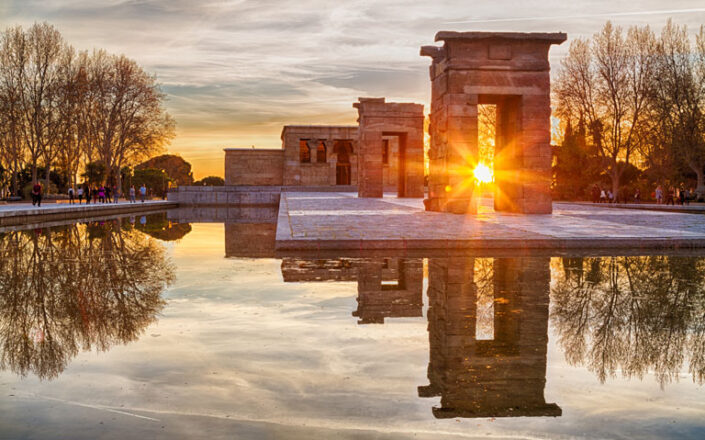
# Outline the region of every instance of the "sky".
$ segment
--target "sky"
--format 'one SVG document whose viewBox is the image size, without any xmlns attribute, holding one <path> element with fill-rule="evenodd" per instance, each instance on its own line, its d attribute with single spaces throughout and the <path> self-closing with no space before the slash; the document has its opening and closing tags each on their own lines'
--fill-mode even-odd
<svg viewBox="0 0 705 440">
<path fill-rule="evenodd" d="M 607 19 L 623 27 L 649 24 L 657 33 L 670 16 L 679 24 L 687 24 L 692 35 L 705 21 L 705 3 L 701 0 L 519 1 L 419 0 L 258 0 L 0 0 L 0 28 L 46 21 L 57 27 L 67 41 L 79 50 L 101 48 L 135 59 L 146 71 L 156 75 L 167 97 L 166 108 L 177 121 L 176 137 L 167 149 L 191 162 L 196 178 L 223 174 L 224 147 L 280 148 L 281 128 L 288 124 L 356 124 L 356 111 L 351 107 L 358 97 L 386 97 L 388 101 L 423 103 L 427 113 L 431 87 L 428 75 L 429 58 L 419 56 L 419 47 L 434 43 L 434 35 L 441 30 L 474 31 L 567 32 L 569 41 L 551 49 L 550 58 L 555 72 L 573 37 L 588 37 L 598 31 Z"/>
</svg>

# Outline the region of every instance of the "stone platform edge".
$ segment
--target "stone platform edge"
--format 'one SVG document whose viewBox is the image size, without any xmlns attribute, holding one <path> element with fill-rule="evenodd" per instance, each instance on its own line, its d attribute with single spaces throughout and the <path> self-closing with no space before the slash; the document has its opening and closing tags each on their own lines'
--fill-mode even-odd
<svg viewBox="0 0 705 440">
<path fill-rule="evenodd" d="M 44 222 L 77 219 L 81 219 L 119 214 L 124 214 L 145 212 L 179 207 L 177 203 L 166 201 L 151 201 L 146 203 L 131 203 L 96 205 L 81 205 L 73 207 L 51 207 L 28 209 L 23 209 L 15 211 L 4 211 L 0 212 L 0 226 L 14 226 L 32 224 Z"/>
<path fill-rule="evenodd" d="M 705 238 L 608 238 L 585 238 L 563 239 L 556 238 L 526 239 L 460 239 L 456 240 L 440 239 L 405 239 L 373 240 L 356 239 L 336 240 L 302 239 L 279 239 L 279 233 L 280 220 L 277 229 L 276 251 L 290 251 L 349 250 L 357 250 L 362 251 L 391 249 L 396 250 L 441 250 L 445 249 L 460 250 L 478 250 L 485 249 L 502 250 L 519 249 L 523 250 L 544 249 L 557 251 L 571 249 L 662 249 L 666 250 L 687 249 L 698 249 L 705 248 Z"/>
</svg>

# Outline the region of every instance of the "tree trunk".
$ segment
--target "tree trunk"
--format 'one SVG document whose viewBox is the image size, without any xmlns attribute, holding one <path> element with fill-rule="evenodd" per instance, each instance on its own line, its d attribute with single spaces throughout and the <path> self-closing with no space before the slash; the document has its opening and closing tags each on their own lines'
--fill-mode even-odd
<svg viewBox="0 0 705 440">
<path fill-rule="evenodd" d="M 616 201 L 618 200 L 620 184 L 620 173 L 617 171 L 613 171 L 610 176 L 612 181 L 612 192 L 614 200 Z"/>
<path fill-rule="evenodd" d="M 44 193 L 45 195 L 49 193 L 50 179 L 50 167 L 47 163 L 45 174 L 45 184 Z"/>
<path fill-rule="evenodd" d="M 19 164 L 18 160 L 15 160 L 15 165 L 13 170 L 12 179 L 12 186 L 13 196 L 17 196 L 18 194 L 18 175 L 20 171 L 19 168 Z"/>
<path fill-rule="evenodd" d="M 118 165 L 117 169 L 116 178 L 116 182 L 115 189 L 116 187 L 116 192 L 115 196 L 117 197 L 118 193 L 123 193 L 122 182 L 122 178 L 120 170 L 120 168 Z"/>
<path fill-rule="evenodd" d="M 32 184 L 36 184 L 37 182 L 37 169 L 36 160 L 32 165 Z"/>
<path fill-rule="evenodd" d="M 691 167 L 695 171 L 697 178 L 697 185 L 695 191 L 698 198 L 705 197 L 705 174 L 703 171 L 703 167 Z"/>
</svg>

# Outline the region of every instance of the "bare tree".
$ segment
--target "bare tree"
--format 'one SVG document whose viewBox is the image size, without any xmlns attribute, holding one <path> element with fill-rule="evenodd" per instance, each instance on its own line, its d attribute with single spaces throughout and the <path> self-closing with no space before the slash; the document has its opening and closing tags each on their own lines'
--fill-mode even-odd
<svg viewBox="0 0 705 440">
<path fill-rule="evenodd" d="M 57 90 L 59 86 L 56 63 L 65 44 L 58 30 L 46 23 L 34 25 L 28 29 L 23 38 L 24 42 L 26 66 L 17 66 L 22 69 L 22 80 L 20 101 L 24 128 L 24 138 L 32 171 L 32 181 L 37 182 L 37 164 L 40 157 L 44 159 L 46 169 L 47 187 L 51 162 L 56 153 L 53 148 L 57 133 Z"/>
<path fill-rule="evenodd" d="M 140 161 L 161 150 L 166 142 L 174 137 L 174 121 L 166 112 L 162 105 L 164 97 L 157 84 L 155 78 L 149 75 L 133 61 L 123 56 L 109 56 L 102 52 L 96 52 L 92 58 L 91 99 L 91 107 L 95 113 L 92 118 L 90 130 L 94 136 L 96 157 L 113 173 L 119 186 L 120 175 L 119 171 L 122 166 Z"/>
<path fill-rule="evenodd" d="M 697 175 L 697 193 L 702 196 L 705 191 L 705 27 L 701 27 L 694 50 L 688 38 L 686 27 L 677 26 L 669 20 L 663 30 L 658 44 L 655 70 L 657 80 L 654 84 L 653 105 L 657 138 L 675 161 L 683 163 Z"/>
<path fill-rule="evenodd" d="M 584 118 L 589 128 L 589 137 L 601 159 L 603 168 L 611 180 L 614 194 L 618 193 L 621 175 L 633 159 L 645 131 L 643 123 L 648 114 L 649 97 L 651 93 L 655 39 L 649 27 L 631 27 L 625 37 L 621 28 L 607 22 L 601 31 L 593 36 L 592 40 L 578 39 L 571 44 L 568 55 L 564 60 L 555 85 L 559 116 L 574 121 Z"/>
<path fill-rule="evenodd" d="M 24 129 L 21 109 L 22 81 L 26 64 L 26 42 L 21 27 L 6 29 L 0 36 L 0 156 L 12 175 L 12 190 L 14 195 L 18 193 L 18 174 L 24 163 L 26 152 L 24 145 Z"/>
</svg>

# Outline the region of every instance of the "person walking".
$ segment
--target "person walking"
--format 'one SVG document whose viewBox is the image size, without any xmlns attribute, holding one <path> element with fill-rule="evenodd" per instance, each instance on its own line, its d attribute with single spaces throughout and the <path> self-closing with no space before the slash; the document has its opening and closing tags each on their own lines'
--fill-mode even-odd
<svg viewBox="0 0 705 440">
<path fill-rule="evenodd" d="M 657 204 L 662 204 L 663 200 L 663 190 L 660 185 L 658 185 L 655 190 L 655 196 Z"/>
<path fill-rule="evenodd" d="M 130 203 L 135 203 L 135 197 L 136 193 L 134 185 L 131 185 L 130 189 L 129 190 L 129 195 Z"/>
<path fill-rule="evenodd" d="M 69 204 L 74 204 L 74 191 L 73 187 L 69 187 L 68 190 Z"/>
<path fill-rule="evenodd" d="M 97 187 L 93 187 L 91 191 L 92 193 L 93 202 L 94 204 L 97 203 L 98 199 L 98 196 L 99 192 Z"/>
<path fill-rule="evenodd" d="M 600 189 L 600 194 L 599 199 L 600 203 L 604 203 L 607 201 L 607 197 L 606 193 L 604 189 Z"/>
<path fill-rule="evenodd" d="M 77 189 L 77 192 L 79 203 L 80 206 L 82 203 L 84 191 L 83 189 L 84 188 L 79 185 Z"/>
<path fill-rule="evenodd" d="M 634 203 L 640 203 L 640 190 L 638 187 L 635 192 L 633 197 L 634 199 Z"/>
<path fill-rule="evenodd" d="M 600 189 L 597 185 L 593 185 L 592 190 L 592 202 L 594 203 L 598 203 L 600 198 Z"/>
<path fill-rule="evenodd" d="M 102 203 L 105 203 L 105 189 L 102 185 L 98 190 L 98 201 Z"/>
<path fill-rule="evenodd" d="M 678 194 L 679 202 L 681 206 L 685 205 L 686 195 L 684 190 L 682 186 L 678 189 Z"/>
<path fill-rule="evenodd" d="M 142 186 L 141 185 L 140 190 L 141 202 L 144 203 L 147 192 L 146 186 L 143 183 Z"/>
<path fill-rule="evenodd" d="M 111 203 L 112 199 L 111 198 L 112 194 L 111 193 L 111 187 L 108 185 L 107 184 L 104 188 L 105 196 L 105 202 L 107 203 Z"/>
<path fill-rule="evenodd" d="M 42 191 L 42 187 L 41 185 L 38 181 L 33 185 L 31 194 L 32 196 L 32 204 L 34 207 L 35 203 L 38 207 L 41 207 Z"/>
<path fill-rule="evenodd" d="M 666 205 L 674 205 L 675 199 L 675 189 L 674 187 L 670 187 L 667 192 L 666 199 Z"/>
<path fill-rule="evenodd" d="M 113 189 L 114 204 L 118 204 L 118 202 L 120 194 L 118 187 L 119 186 L 114 186 Z"/>
</svg>

